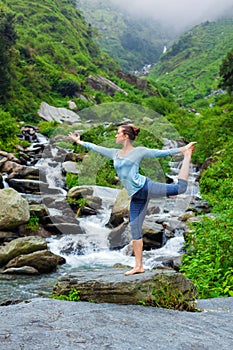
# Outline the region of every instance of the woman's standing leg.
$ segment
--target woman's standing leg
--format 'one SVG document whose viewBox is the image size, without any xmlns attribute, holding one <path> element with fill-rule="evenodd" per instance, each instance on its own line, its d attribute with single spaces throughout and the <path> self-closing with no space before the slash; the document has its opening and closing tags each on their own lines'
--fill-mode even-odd
<svg viewBox="0 0 233 350">
<path fill-rule="evenodd" d="M 135 267 L 129 271 L 126 272 L 125 275 L 130 275 L 144 272 L 143 263 L 142 261 L 143 257 L 143 249 L 142 228 L 143 222 L 145 217 L 148 204 L 148 191 L 147 180 L 144 187 L 140 190 L 132 197 L 130 205 L 130 224 L 132 236 L 133 249 L 135 258 Z"/>
<path fill-rule="evenodd" d="M 142 263 L 143 253 L 143 240 L 142 238 L 138 240 L 132 240 L 133 245 L 133 249 L 135 258 L 135 267 L 125 273 L 126 276 L 135 274 L 142 273 L 145 271 L 143 267 L 143 261 Z"/>
</svg>

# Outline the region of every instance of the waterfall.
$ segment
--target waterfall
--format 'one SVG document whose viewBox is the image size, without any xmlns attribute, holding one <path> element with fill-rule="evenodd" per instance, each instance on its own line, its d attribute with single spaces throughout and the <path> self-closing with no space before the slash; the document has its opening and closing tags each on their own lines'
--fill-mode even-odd
<svg viewBox="0 0 233 350">
<path fill-rule="evenodd" d="M 40 276 L 15 276 L 13 280 L 6 275 L 1 274 L 0 293 L 0 300 L 7 298 L 24 299 L 46 295 L 50 295 L 53 286 L 58 276 L 74 271 L 82 269 L 87 269 L 112 267 L 115 263 L 119 263 L 130 266 L 134 266 L 135 258 L 129 254 L 130 250 L 128 246 L 118 250 L 109 250 L 108 236 L 111 230 L 106 225 L 111 214 L 112 207 L 120 190 L 104 187 L 94 186 L 94 191 L 93 196 L 101 198 L 102 202 L 101 209 L 94 215 L 83 217 L 79 217 L 77 220 L 84 234 L 77 234 L 53 235 L 47 239 L 49 248 L 52 252 L 61 256 L 65 257 L 67 263 L 61 266 L 52 274 L 44 274 Z M 198 174 L 194 166 L 191 166 L 187 193 L 174 198 L 169 198 L 165 200 L 155 200 L 151 201 L 154 207 L 160 207 L 159 214 L 147 215 L 150 219 L 171 224 L 183 213 L 188 209 L 189 205 L 196 197 L 200 199 L 198 184 L 195 180 Z M 59 162 L 57 155 L 58 151 L 56 147 L 50 146 L 48 140 L 43 136 L 37 134 L 37 142 L 49 147 L 51 151 L 48 156 L 41 157 L 33 166 L 38 168 L 45 172 L 49 188 L 55 188 L 60 189 L 52 196 L 52 200 L 64 203 L 67 193 L 64 187 L 64 180 L 61 173 L 61 161 Z M 163 266 L 169 266 L 168 261 L 181 255 L 184 241 L 183 234 L 184 229 L 176 226 L 174 232 L 174 237 L 167 237 L 164 230 L 164 244 L 161 248 L 143 252 L 143 262 L 145 269 L 150 269 Z M 175 181 L 181 162 L 175 159 L 170 164 L 172 174 L 168 175 Z M 53 217 L 64 215 L 62 209 L 53 207 L 48 204 L 50 216 Z M 36 202 L 41 202 L 41 196 L 38 194 L 26 194 L 27 199 Z M 168 140 L 164 140 L 165 148 L 177 147 L 176 143 Z M 7 187 L 8 185 L 5 179 L 7 175 L 3 175 L 3 180 Z M 32 144 L 30 148 L 33 151 L 35 145 Z"/>
<path fill-rule="evenodd" d="M 102 203 L 101 209 L 98 210 L 96 215 L 92 215 L 77 218 L 77 226 L 78 224 L 82 233 L 72 234 L 62 234 L 48 238 L 49 249 L 54 253 L 64 257 L 67 262 L 67 269 L 84 269 L 96 267 L 110 267 L 116 263 L 120 263 L 131 266 L 134 266 L 134 258 L 127 252 L 131 250 L 127 246 L 119 250 L 110 250 L 108 238 L 111 229 L 105 225 L 108 223 L 113 205 L 120 190 L 116 189 L 94 186 L 94 190 L 93 197 L 97 197 L 101 199 Z M 42 135 L 37 133 L 37 143 L 31 145 L 30 148 L 33 152 L 34 147 L 39 144 L 44 144 L 46 151 L 33 166 L 39 169 L 46 177 L 46 181 L 48 185 L 48 195 L 53 202 L 61 202 L 73 214 L 72 210 L 66 200 L 67 193 L 65 181 L 62 172 L 62 157 L 58 154 L 61 150 L 55 146 L 49 143 L 48 139 Z M 160 212 L 149 217 L 152 222 L 169 222 L 177 218 L 188 209 L 190 203 L 195 196 L 198 196 L 199 190 L 196 180 L 198 173 L 193 165 L 191 166 L 187 192 L 174 198 L 151 200 L 152 206 L 160 208 Z M 164 229 L 163 244 L 162 248 L 151 250 L 143 253 L 144 265 L 147 269 L 162 265 L 165 258 L 180 256 L 184 240 L 183 237 L 183 227 L 173 229 L 174 234 L 167 236 Z M 69 222 L 66 210 L 54 206 L 48 203 L 47 205 L 52 222 L 54 217 L 63 217 L 65 222 Z M 166 175 L 175 181 L 183 160 L 174 158 L 174 160 L 170 162 L 171 174 Z M 176 148 L 177 144 L 175 141 L 164 139 L 164 148 Z M 42 198 L 48 196 L 44 192 Z M 65 158 L 66 151 L 64 151 L 63 158 Z M 26 194 L 27 198 L 32 195 Z"/>
<path fill-rule="evenodd" d="M 65 235 L 61 237 L 52 237 L 48 240 L 50 250 L 54 253 L 63 256 L 66 260 L 71 270 L 80 269 L 84 269 L 100 267 L 110 267 L 117 263 L 121 263 L 125 265 L 134 266 L 134 257 L 127 255 L 127 247 L 120 250 L 109 250 L 108 236 L 111 230 L 106 226 L 111 214 L 111 209 L 120 190 L 95 186 L 94 196 L 102 198 L 102 207 L 96 215 L 78 218 L 79 224 L 86 234 Z M 167 221 L 178 217 L 187 210 L 192 199 L 199 192 L 198 185 L 195 180 L 198 174 L 194 166 L 191 166 L 187 192 L 175 198 L 168 198 L 160 209 L 160 213 L 157 215 L 157 219 Z M 184 242 L 183 233 L 184 229 L 177 228 L 175 231 L 175 236 L 171 238 L 164 238 L 165 245 L 161 248 L 152 250 L 148 252 L 144 252 L 144 267 L 150 269 L 156 266 L 162 266 L 164 259 L 180 256 Z M 182 161 L 174 162 L 170 163 L 172 173 L 171 178 L 175 180 L 182 162 Z M 177 144 L 173 141 L 166 140 L 165 144 L 165 148 L 177 147 Z M 161 201 L 156 202 L 161 203 Z"/>
<path fill-rule="evenodd" d="M 113 264 L 121 262 L 121 263 L 133 266 L 134 261 L 133 257 L 126 255 L 123 250 L 115 251 L 109 251 L 108 236 L 111 230 L 112 229 L 106 227 L 110 217 L 112 207 L 120 190 L 96 186 L 94 190 L 93 196 L 100 196 L 102 200 L 102 207 L 96 215 L 89 216 L 78 219 L 81 227 L 85 232 L 85 234 L 66 235 L 59 238 L 51 238 L 48 240 L 49 244 L 49 249 L 54 253 L 65 257 L 67 263 L 72 270 L 79 269 L 103 267 L 112 267 Z"/>
</svg>

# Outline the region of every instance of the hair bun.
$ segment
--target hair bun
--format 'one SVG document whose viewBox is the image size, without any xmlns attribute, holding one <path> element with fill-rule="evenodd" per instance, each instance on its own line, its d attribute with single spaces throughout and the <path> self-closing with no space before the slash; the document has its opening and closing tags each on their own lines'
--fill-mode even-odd
<svg viewBox="0 0 233 350">
<path fill-rule="evenodd" d="M 139 134 L 140 130 L 140 128 L 138 127 L 133 126 L 133 128 L 135 136 L 137 136 Z"/>
</svg>

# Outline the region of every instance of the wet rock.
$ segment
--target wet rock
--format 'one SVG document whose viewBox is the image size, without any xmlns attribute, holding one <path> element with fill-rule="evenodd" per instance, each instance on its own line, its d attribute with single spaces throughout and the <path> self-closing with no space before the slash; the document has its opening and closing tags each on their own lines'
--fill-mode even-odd
<svg viewBox="0 0 233 350">
<path fill-rule="evenodd" d="M 7 262 L 20 255 L 24 254 L 28 254 L 39 250 L 43 250 L 47 248 L 47 244 L 45 240 L 45 239 L 39 237 L 31 236 L 29 237 L 22 237 L 15 239 L 4 246 L 0 247 L 0 267 L 5 265 Z"/>
<path fill-rule="evenodd" d="M 18 192 L 11 188 L 8 188 L 0 190 L 0 229 L 9 229 L 14 228 L 24 223 L 28 222 L 30 215 L 28 202 L 21 196 Z"/>
<path fill-rule="evenodd" d="M 67 194 L 68 200 L 72 209 L 77 212 L 78 209 L 79 214 L 89 215 L 93 215 L 97 213 L 95 212 L 100 209 L 102 205 L 102 199 L 98 196 L 94 196 L 95 186 L 77 186 L 70 189 Z M 83 199 L 83 205 L 78 202 L 81 199 Z"/>
<path fill-rule="evenodd" d="M 33 205 L 29 205 L 30 215 L 30 216 L 34 216 L 40 218 L 42 218 L 49 215 L 49 211 L 46 205 L 44 204 L 31 204 Z"/>
<path fill-rule="evenodd" d="M 18 238 L 18 233 L 10 231 L 0 231 L 0 243 L 7 242 L 9 242 L 13 240 L 14 239 Z"/>
<path fill-rule="evenodd" d="M 112 250 L 116 249 L 120 249 L 124 247 L 128 244 L 129 244 L 132 238 L 129 226 L 127 223 L 122 223 L 122 224 L 117 227 L 116 227 L 109 233 L 108 238 L 109 244 L 109 248 Z"/>
<path fill-rule="evenodd" d="M 195 217 L 195 213 L 193 211 L 189 211 L 184 213 L 178 218 L 180 221 L 188 221 L 190 218 Z"/>
<path fill-rule="evenodd" d="M 14 179 L 8 179 L 8 182 L 9 186 L 13 188 L 17 191 L 24 193 L 35 193 L 40 194 L 38 193 L 44 192 L 48 193 L 51 192 L 51 189 L 49 189 L 49 185 L 46 183 L 42 181 L 37 180 L 21 179 L 16 179 L 12 178 Z"/>
<path fill-rule="evenodd" d="M 59 256 L 58 256 L 47 250 L 41 250 L 32 253 L 18 256 L 13 259 L 9 261 L 5 267 L 6 269 L 11 268 L 17 268 L 25 266 L 30 266 L 34 268 L 40 273 L 46 273 L 54 271 L 58 265 L 63 264 L 65 263 L 65 259 Z"/>
<path fill-rule="evenodd" d="M 80 171 L 79 171 L 77 163 L 72 161 L 66 161 L 62 163 L 62 171 L 65 175 L 68 171 L 68 173 L 76 174 L 79 174 Z"/>
<path fill-rule="evenodd" d="M 83 234 L 85 233 L 78 224 L 64 222 L 62 223 L 53 223 L 45 225 L 44 228 L 48 231 L 54 234 L 59 235 L 63 234 L 67 235 L 70 234 Z"/>
</svg>

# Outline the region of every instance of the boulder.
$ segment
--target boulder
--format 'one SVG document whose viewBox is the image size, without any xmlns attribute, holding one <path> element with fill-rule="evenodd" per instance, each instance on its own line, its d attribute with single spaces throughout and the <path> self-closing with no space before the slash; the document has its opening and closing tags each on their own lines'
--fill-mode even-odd
<svg viewBox="0 0 233 350">
<path fill-rule="evenodd" d="M 67 173 L 78 174 L 81 172 L 79 171 L 77 163 L 72 161 L 66 161 L 62 163 L 62 171 L 65 175 Z"/>
<path fill-rule="evenodd" d="M 9 261 L 7 265 L 6 264 L 6 269 L 11 268 L 18 268 L 26 266 L 30 266 L 34 268 L 40 273 L 46 273 L 54 271 L 58 265 L 65 263 L 65 259 L 59 256 L 58 256 L 47 250 L 41 250 L 32 253 L 18 256 L 15 258 Z"/>
<path fill-rule="evenodd" d="M 50 232 L 56 235 L 60 235 L 63 234 L 67 235 L 72 234 L 83 234 L 86 232 L 79 226 L 78 222 L 77 224 L 73 223 L 64 222 L 62 223 L 51 223 L 44 226 L 45 229 Z"/>
<path fill-rule="evenodd" d="M 13 240 L 14 239 L 18 238 L 18 233 L 10 231 L 0 231 L 0 244 L 4 242 L 9 242 Z"/>
<path fill-rule="evenodd" d="M 41 179 L 41 175 L 39 169 L 31 167 L 25 166 L 20 166 L 22 167 L 17 167 L 8 177 L 8 179 L 18 178 L 19 179 L 30 179 L 37 180 Z"/>
<path fill-rule="evenodd" d="M 30 216 L 34 216 L 40 218 L 41 218 L 45 217 L 49 215 L 49 211 L 46 205 L 44 204 L 31 204 L 29 207 L 30 212 Z"/>
<path fill-rule="evenodd" d="M 78 200 L 82 198 L 86 200 L 84 204 L 88 207 L 95 210 L 95 211 L 100 209 L 102 204 L 102 199 L 98 196 L 94 195 L 95 190 L 96 186 L 77 186 L 70 189 L 67 194 L 68 199 L 70 198 Z M 71 205 L 73 209 L 78 209 L 79 207 L 78 201 L 76 206 L 75 202 Z M 91 214 L 91 215 L 97 213 L 92 211 L 92 212 L 88 213 Z"/>
<path fill-rule="evenodd" d="M 156 298 L 158 303 L 166 298 L 165 292 L 166 293 L 172 292 L 173 297 L 182 296 L 182 301 L 194 300 L 196 296 L 196 289 L 192 282 L 183 275 L 172 270 L 159 270 L 145 271 L 145 273 L 128 276 L 124 276 L 125 269 L 106 269 L 78 272 L 68 275 L 59 278 L 54 286 L 52 294 L 53 296 L 68 295 L 71 290 L 75 289 L 80 291 L 80 301 L 92 301 L 98 303 L 109 303 L 124 304 L 126 305 L 144 303 L 148 305 L 154 305 L 155 297 L 154 293 L 156 293 Z"/>
<path fill-rule="evenodd" d="M 54 120 L 60 123 L 66 122 L 71 124 L 80 121 L 80 119 L 79 115 L 72 111 L 68 109 L 64 108 L 57 108 L 48 104 L 44 102 L 42 102 L 39 109 L 38 114 L 39 116 L 47 121 L 52 121 Z"/>
<path fill-rule="evenodd" d="M 11 188 L 8 188 L 0 190 L 0 229 L 9 229 L 14 228 L 18 226 L 27 222 L 30 218 L 29 205 L 27 201 L 15 190 Z"/>
<path fill-rule="evenodd" d="M 17 191 L 24 193 L 34 193 L 38 194 L 42 192 L 48 193 L 50 192 L 49 185 L 45 182 L 37 180 L 25 179 L 18 179 L 12 178 L 14 179 L 9 179 L 8 182 L 9 186 L 13 188 Z"/>
<path fill-rule="evenodd" d="M 116 227 L 122 223 L 124 222 L 124 218 L 129 217 L 129 210 L 130 200 L 128 196 L 127 192 L 124 188 L 118 195 L 115 202 L 113 207 L 112 210 L 108 225 L 111 227 Z"/>
<path fill-rule="evenodd" d="M 91 88 L 92 89 L 100 91 L 102 91 L 106 94 L 112 96 L 114 96 L 115 92 L 119 91 L 125 93 L 123 94 L 127 95 L 127 92 L 126 92 L 121 88 L 108 79 L 101 76 L 100 75 L 96 76 L 89 75 L 87 80 L 88 84 Z"/>
<path fill-rule="evenodd" d="M 132 238 L 129 226 L 127 223 L 122 223 L 122 224 L 115 228 L 109 233 L 108 238 L 109 244 L 109 248 L 112 250 L 116 249 L 120 249 L 129 244 Z"/>
<path fill-rule="evenodd" d="M 9 243 L 4 246 L 0 247 L 0 267 L 4 266 L 7 262 L 20 255 L 25 254 L 29 254 L 36 251 L 43 250 L 47 248 L 47 244 L 45 240 L 45 239 L 38 237 L 32 236 L 28 236 L 30 237 L 23 237 L 15 239 Z"/>
</svg>

